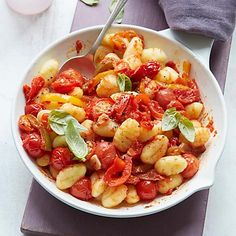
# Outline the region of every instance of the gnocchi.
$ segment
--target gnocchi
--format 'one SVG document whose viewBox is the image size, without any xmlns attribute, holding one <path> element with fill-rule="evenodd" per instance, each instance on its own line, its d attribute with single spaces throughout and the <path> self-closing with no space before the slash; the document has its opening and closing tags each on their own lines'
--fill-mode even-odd
<svg viewBox="0 0 236 236">
<path fill-rule="evenodd" d="M 163 82 L 168 84 L 175 83 L 176 83 L 177 78 L 178 80 L 179 75 L 175 70 L 170 67 L 166 67 L 159 71 L 160 72 L 156 75 L 155 79 L 158 81 Z"/>
<path fill-rule="evenodd" d="M 79 107 L 76 106 L 71 104 L 72 103 L 67 103 L 63 104 L 60 108 L 62 110 L 68 113 L 72 116 L 77 120 L 80 122 L 83 122 L 85 119 L 86 114 L 83 108 Z"/>
<path fill-rule="evenodd" d="M 140 197 L 138 196 L 137 191 L 135 187 L 136 186 L 130 185 L 128 185 L 127 195 L 125 199 L 125 201 L 129 204 L 134 204 L 140 201 Z"/>
<path fill-rule="evenodd" d="M 53 59 L 50 59 L 43 63 L 43 64 L 40 70 L 39 74 L 44 78 L 46 83 L 51 83 L 57 74 L 59 69 L 59 64 L 57 60 Z"/>
<path fill-rule="evenodd" d="M 143 63 L 145 63 L 151 61 L 157 61 L 161 63 L 165 63 L 167 59 L 167 57 L 164 51 L 158 48 L 147 48 L 149 49 L 144 49 L 142 52 L 141 59 Z"/>
<path fill-rule="evenodd" d="M 185 107 L 186 115 L 189 119 L 198 119 L 199 117 L 202 112 L 203 108 L 203 104 L 199 102 L 194 102 L 190 104 Z"/>
<path fill-rule="evenodd" d="M 104 178 L 104 173 L 100 172 L 96 172 L 92 174 L 90 178 L 91 179 L 92 189 L 92 196 L 96 198 L 102 195 L 105 190 L 106 190 L 107 186 L 107 185 L 104 181 L 103 176 Z"/>
</svg>

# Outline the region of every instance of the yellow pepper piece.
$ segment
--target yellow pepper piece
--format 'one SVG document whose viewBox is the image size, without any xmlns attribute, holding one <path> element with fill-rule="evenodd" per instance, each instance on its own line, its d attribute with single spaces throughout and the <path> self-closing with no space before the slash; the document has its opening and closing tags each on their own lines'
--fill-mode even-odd
<svg viewBox="0 0 236 236">
<path fill-rule="evenodd" d="M 170 84 L 166 85 L 166 88 L 172 89 L 187 90 L 189 89 L 189 87 L 181 84 Z"/>
<path fill-rule="evenodd" d="M 41 101 L 42 103 L 47 102 L 65 103 L 70 103 L 76 106 L 83 107 L 84 107 L 84 102 L 80 99 L 73 96 L 66 95 L 57 93 L 49 93 L 41 96 Z"/>
<path fill-rule="evenodd" d="M 189 77 L 191 68 L 191 63 L 189 61 L 185 60 L 184 62 L 183 60 L 183 74 L 185 77 Z"/>
</svg>

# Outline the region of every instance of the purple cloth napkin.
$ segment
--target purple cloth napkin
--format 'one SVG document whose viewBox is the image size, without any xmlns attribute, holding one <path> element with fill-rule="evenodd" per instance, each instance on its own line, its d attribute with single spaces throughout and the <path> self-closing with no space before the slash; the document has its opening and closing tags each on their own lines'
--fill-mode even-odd
<svg viewBox="0 0 236 236">
<path fill-rule="evenodd" d="M 164 12 L 169 27 L 175 30 L 185 31 L 199 34 L 204 35 L 217 40 L 226 41 L 232 34 L 235 26 L 236 12 L 236 0 L 159 0 L 160 5 Z"/>
</svg>

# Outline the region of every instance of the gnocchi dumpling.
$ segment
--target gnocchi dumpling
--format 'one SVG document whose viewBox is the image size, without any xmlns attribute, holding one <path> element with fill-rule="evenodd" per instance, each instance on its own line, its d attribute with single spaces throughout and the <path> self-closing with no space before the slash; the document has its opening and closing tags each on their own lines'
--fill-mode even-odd
<svg viewBox="0 0 236 236">
<path fill-rule="evenodd" d="M 61 190 L 69 188 L 76 182 L 85 176 L 86 170 L 86 166 L 82 163 L 78 163 L 80 164 L 75 164 L 71 166 L 65 168 L 60 171 L 56 178 L 56 186 Z"/>
<path fill-rule="evenodd" d="M 139 137 L 140 133 L 140 127 L 139 123 L 136 120 L 129 118 L 126 120 L 125 120 L 117 130 L 114 136 L 113 142 L 116 148 L 122 152 L 126 152 L 128 149 L 137 138 Z"/>
<path fill-rule="evenodd" d="M 68 94 L 77 98 L 82 98 L 83 96 L 83 91 L 80 87 L 76 87 Z"/>
<path fill-rule="evenodd" d="M 164 135 L 157 135 L 151 142 L 145 145 L 143 149 L 140 157 L 142 162 L 146 163 L 147 164 L 153 164 L 160 158 L 164 156 L 167 150 L 169 141 L 167 137 Z"/>
<path fill-rule="evenodd" d="M 43 63 L 43 64 L 40 70 L 39 74 L 44 78 L 46 83 L 51 83 L 57 74 L 59 70 L 59 64 L 57 60 L 53 59 L 50 59 Z"/>
<path fill-rule="evenodd" d="M 101 46 L 103 45 L 99 46 L 95 53 L 94 58 L 94 63 L 97 64 L 101 62 L 107 54 L 111 53 L 113 52 L 111 48 L 106 46 Z"/>
<path fill-rule="evenodd" d="M 177 175 L 172 175 L 168 177 L 163 180 L 158 181 L 157 188 L 158 186 L 158 191 L 163 194 L 170 194 L 173 190 L 181 185 L 183 181 L 183 177 L 179 174 L 175 174 Z"/>
<path fill-rule="evenodd" d="M 53 148 L 60 147 L 67 147 L 68 145 L 66 141 L 66 139 L 64 135 L 59 136 L 55 137 L 52 144 Z"/>
<path fill-rule="evenodd" d="M 107 184 L 104 181 L 103 176 L 104 178 L 104 173 L 102 172 L 95 172 L 91 175 L 90 180 L 91 178 L 92 192 L 92 196 L 96 198 L 100 196 L 105 190 L 107 188 Z"/>
<path fill-rule="evenodd" d="M 91 120 L 87 119 L 80 124 L 86 128 L 88 129 L 85 131 L 80 132 L 81 137 L 85 138 L 87 140 L 94 140 L 95 136 L 95 134 L 93 130 L 93 126 L 94 122 Z"/>
<path fill-rule="evenodd" d="M 126 50 L 123 56 L 124 59 L 129 57 L 131 56 L 135 56 L 139 58 L 141 58 L 142 53 L 143 49 L 143 45 L 142 40 L 138 37 L 133 37 L 128 45 Z"/>
<path fill-rule="evenodd" d="M 142 63 L 140 57 L 139 57 L 135 55 L 131 55 L 131 56 L 124 58 L 123 61 L 128 64 L 128 65 L 131 70 L 136 70 L 140 65 L 141 67 Z"/>
<path fill-rule="evenodd" d="M 93 129 L 96 134 L 103 137 L 114 137 L 116 131 L 118 127 L 118 124 L 111 119 L 110 119 L 108 115 L 104 114 L 101 114 L 98 119 L 93 125 Z"/>
<path fill-rule="evenodd" d="M 126 195 L 125 201 L 129 204 L 134 204 L 140 201 L 140 198 L 137 193 L 136 187 L 132 185 L 128 185 L 127 196 Z"/>
<path fill-rule="evenodd" d="M 138 138 L 139 141 L 141 142 L 145 142 L 151 139 L 155 136 L 159 134 L 162 134 L 161 123 L 162 122 L 156 122 L 151 130 L 148 129 L 142 126 L 140 128 L 140 134 Z"/>
<path fill-rule="evenodd" d="M 68 113 L 72 116 L 77 120 L 80 122 L 83 122 L 85 119 L 86 114 L 84 109 L 71 104 L 72 103 L 67 103 L 63 104 L 60 108 L 62 110 Z"/>
<path fill-rule="evenodd" d="M 106 74 L 101 80 L 97 87 L 96 92 L 99 97 L 109 97 L 113 94 L 119 92 L 119 88 L 117 82 L 117 76 L 114 74 Z"/>
<path fill-rule="evenodd" d="M 107 208 L 111 208 L 116 206 L 120 204 L 126 197 L 127 195 L 127 191 L 128 189 L 126 185 L 122 184 L 122 185 L 115 187 L 107 187 L 104 193 L 103 193 L 101 201 L 103 206 Z"/>
<path fill-rule="evenodd" d="M 174 156 L 166 156 L 159 159 L 155 164 L 155 170 L 160 174 L 168 176 L 178 174 L 182 172 L 187 166 L 187 162 L 181 155 L 178 155 Z"/>
<path fill-rule="evenodd" d="M 198 119 L 199 117 L 202 112 L 203 108 L 203 104 L 199 102 L 194 102 L 190 104 L 185 107 L 186 115 L 189 119 Z"/>
<path fill-rule="evenodd" d="M 175 83 L 179 76 L 179 75 L 175 70 L 170 67 L 166 67 L 164 68 L 158 72 L 158 73 L 155 78 L 157 81 L 169 84 L 174 83 Z"/>
<path fill-rule="evenodd" d="M 156 48 L 147 48 L 149 49 L 144 49 L 142 52 L 141 59 L 143 63 L 145 63 L 151 61 L 157 61 L 161 63 L 165 63 L 167 59 L 167 57 L 165 53 L 162 49 Z"/>
<path fill-rule="evenodd" d="M 38 165 L 42 167 L 48 166 L 50 163 L 50 155 L 48 154 L 46 154 L 41 157 L 36 159 L 37 166 Z"/>
<path fill-rule="evenodd" d="M 202 128 L 195 128 L 195 138 L 193 143 L 192 141 L 191 145 L 194 147 L 198 147 L 202 146 L 206 144 L 210 138 L 210 136 L 211 134 L 209 129 L 204 127 L 200 127 Z"/>
</svg>

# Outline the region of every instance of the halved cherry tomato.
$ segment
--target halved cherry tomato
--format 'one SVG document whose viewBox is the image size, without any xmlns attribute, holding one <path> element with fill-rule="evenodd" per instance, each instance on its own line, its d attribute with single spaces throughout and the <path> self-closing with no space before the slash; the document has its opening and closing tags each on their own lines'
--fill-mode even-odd
<svg viewBox="0 0 236 236">
<path fill-rule="evenodd" d="M 107 186 L 113 187 L 118 186 L 126 182 L 130 176 L 131 175 L 132 165 L 132 157 L 131 157 L 128 155 L 124 155 L 124 161 L 121 159 L 117 157 L 111 167 L 106 171 L 104 177 L 104 181 L 109 185 Z"/>
<path fill-rule="evenodd" d="M 184 90 L 176 89 L 175 88 L 174 93 L 176 97 L 182 104 L 186 105 L 194 102 L 198 102 L 201 101 L 200 94 L 198 89 L 192 89 Z"/>
<path fill-rule="evenodd" d="M 70 194 L 77 198 L 81 200 L 87 201 L 92 198 L 92 191 L 91 182 L 89 178 L 85 177 L 76 182 L 70 189 Z"/>
<path fill-rule="evenodd" d="M 60 170 L 71 164 L 72 158 L 73 156 L 69 149 L 65 147 L 56 147 L 52 152 L 51 159 L 51 163 L 53 167 L 57 170 Z"/>
<path fill-rule="evenodd" d="M 178 137 L 171 137 L 169 143 L 171 147 L 174 146 L 178 146 L 180 143 Z"/>
<path fill-rule="evenodd" d="M 157 187 L 155 183 L 151 181 L 143 180 L 136 184 L 137 193 L 140 198 L 140 199 L 145 200 L 153 200 L 157 195 Z"/>
<path fill-rule="evenodd" d="M 38 158 L 44 155 L 45 152 L 41 149 L 42 144 L 42 140 L 39 134 L 35 133 L 31 133 L 27 135 L 26 135 L 23 140 L 23 146 L 26 151 L 29 155 L 30 157 L 34 158 Z"/>
<path fill-rule="evenodd" d="M 152 100 L 149 104 L 149 108 L 152 116 L 154 119 L 161 119 L 164 113 L 164 111 L 157 101 Z"/>
<path fill-rule="evenodd" d="M 29 133 L 29 132 L 33 132 L 35 129 L 36 128 L 32 126 L 30 120 L 28 119 L 28 115 L 24 115 L 20 116 L 18 123 L 18 126 L 21 131 Z"/>
<path fill-rule="evenodd" d="M 155 169 L 152 169 L 150 170 L 145 173 L 141 173 L 136 176 L 141 180 L 156 181 L 163 180 L 164 178 L 164 177 L 156 172 Z"/>
<path fill-rule="evenodd" d="M 51 86 L 53 89 L 55 91 L 59 93 L 68 93 L 72 91 L 75 87 L 82 87 L 83 84 L 85 79 L 84 78 L 80 73 L 80 72 L 73 69 L 69 69 L 60 73 L 57 78 L 51 85 Z"/>
<path fill-rule="evenodd" d="M 187 166 L 181 174 L 184 178 L 192 178 L 197 172 L 199 168 L 199 159 L 197 159 L 194 155 L 190 154 L 183 154 L 184 159 L 186 160 L 188 164 Z"/>
<path fill-rule="evenodd" d="M 159 62 L 153 61 L 142 64 L 140 67 L 138 67 L 132 76 L 132 79 L 136 81 L 139 81 L 145 77 L 147 77 L 151 79 L 159 72 L 161 67 Z"/>
<path fill-rule="evenodd" d="M 142 94 L 138 94 L 138 95 L 134 97 L 135 102 L 140 103 L 144 103 L 142 104 L 148 105 L 150 102 L 151 101 L 147 94 L 141 93 Z"/>
<path fill-rule="evenodd" d="M 37 115 L 39 112 L 40 111 L 43 109 L 43 105 L 35 103 L 31 103 L 33 104 L 29 104 L 25 106 L 25 114 L 31 114 L 35 116 L 37 116 Z"/>
<path fill-rule="evenodd" d="M 171 89 L 161 89 L 163 90 L 159 90 L 156 94 L 155 98 L 156 100 L 163 109 L 166 109 L 168 104 L 172 101 L 177 99 L 176 98 L 176 97 L 174 93 Z"/>
<path fill-rule="evenodd" d="M 174 100 L 172 101 L 167 105 L 167 109 L 170 108 L 175 107 L 177 111 L 178 109 L 180 111 L 185 109 L 183 105 L 182 106 L 182 102 L 181 104 L 178 100 Z"/>
<path fill-rule="evenodd" d="M 141 121 L 140 123 L 141 127 L 146 128 L 144 129 L 152 130 L 152 129 L 154 126 L 153 122 L 149 121 Z"/>
<path fill-rule="evenodd" d="M 116 153 L 116 149 L 113 143 L 102 141 L 103 142 L 98 142 L 96 145 L 95 152 L 94 152 L 98 157 L 101 163 L 102 167 L 102 169 L 106 170 L 106 169 L 110 167 L 114 161 L 117 155 Z"/>
<path fill-rule="evenodd" d="M 23 87 L 23 91 L 25 96 L 26 102 L 27 104 L 31 102 L 38 94 L 40 90 L 44 87 L 45 83 L 45 81 L 42 76 L 37 76 L 33 78 L 31 82 L 31 87 L 27 85 L 24 85 Z"/>
<path fill-rule="evenodd" d="M 133 75 L 134 71 L 134 70 L 131 69 L 128 63 L 122 60 L 121 60 L 117 63 L 116 64 L 116 65 L 114 69 L 114 70 L 118 75 L 119 73 L 127 75 L 129 77 L 131 77 Z"/>
<path fill-rule="evenodd" d="M 122 95 L 120 99 L 115 103 L 113 107 L 114 109 L 114 113 L 115 119 L 119 122 L 123 121 L 122 120 L 122 117 L 125 110 L 129 103 L 130 99 L 131 96 L 127 94 L 123 94 L 125 95 Z"/>
</svg>

